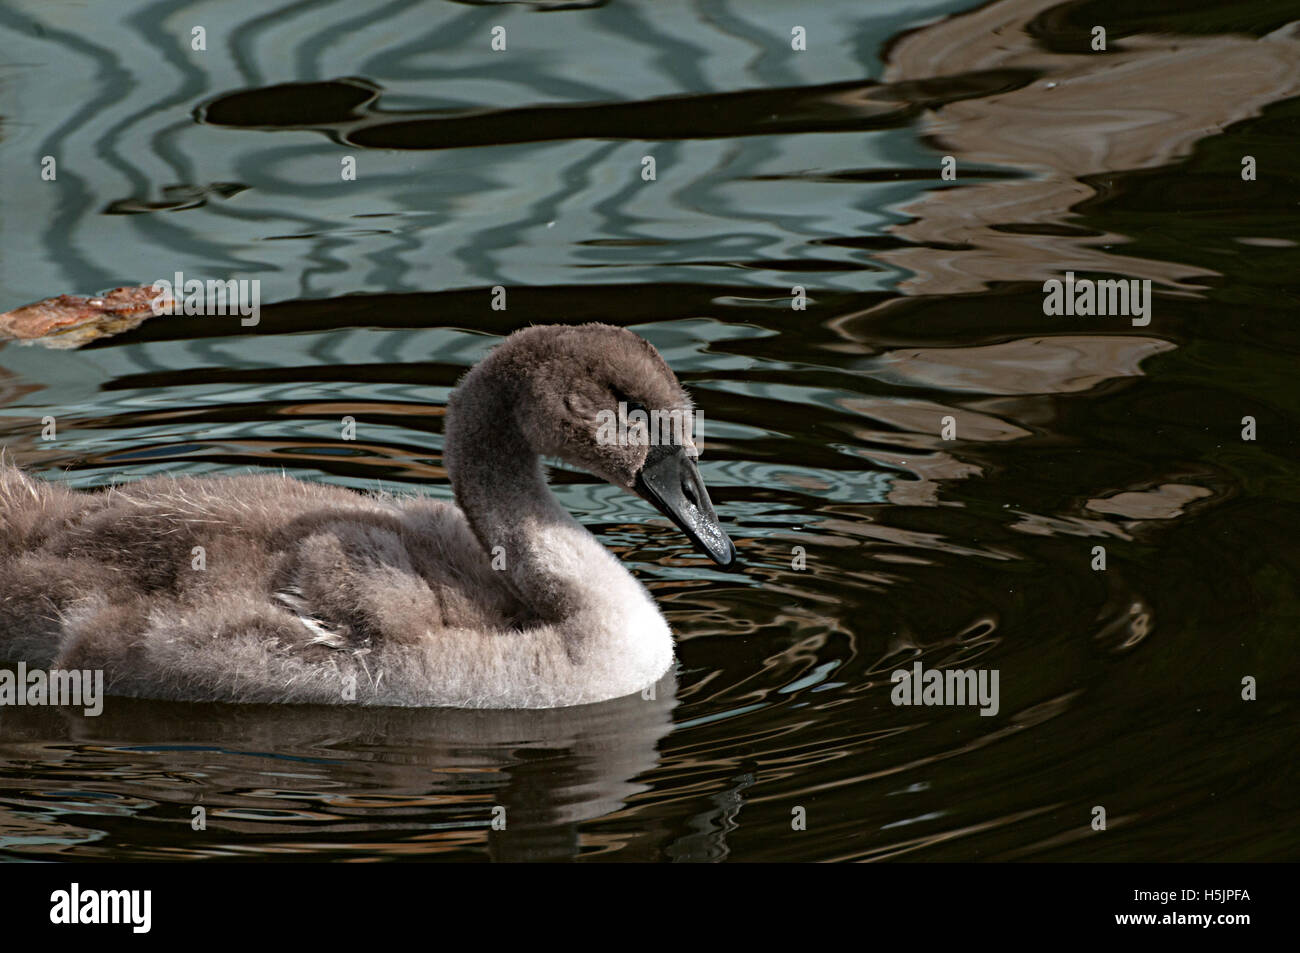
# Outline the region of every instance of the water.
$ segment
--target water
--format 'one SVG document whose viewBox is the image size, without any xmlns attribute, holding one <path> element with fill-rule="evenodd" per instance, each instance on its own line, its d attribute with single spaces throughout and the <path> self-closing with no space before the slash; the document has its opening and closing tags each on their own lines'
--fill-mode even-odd
<svg viewBox="0 0 1300 953">
<path fill-rule="evenodd" d="M 76 351 L 0 346 L 0 436 L 15 460 L 48 478 L 88 488 L 159 472 L 232 472 L 263 466 L 342 485 L 448 496 L 440 455 L 441 408 L 459 375 L 514 327 L 595 318 L 630 326 L 658 346 L 706 411 L 704 478 L 749 567 L 742 576 L 713 572 L 649 506 L 571 471 L 555 474 L 559 495 L 653 590 L 678 634 L 679 673 L 655 698 L 540 713 L 191 706 L 112 699 L 98 720 L 59 710 L 0 710 L 0 850 L 11 859 L 82 858 L 796 860 L 1277 860 L 1297 857 L 1297 547 L 1298 178 L 1300 39 L 1289 3 L 909 3 L 788 5 L 714 0 L 537 5 L 303 2 L 256 14 L 239 4 L 18 2 L 2 9 L 3 307 L 172 275 L 259 278 L 264 307 L 256 329 L 229 318 L 163 318 Z M 891 705 L 890 672 L 914 664 L 998 670 L 1000 711 Z M 1151 280 L 1153 318 L 1044 316 L 1042 283 L 1065 273 Z M 810 51 L 790 51 L 792 24 L 806 26 Z M 507 27 L 508 52 L 489 50 L 493 25 Z M 1108 51 L 1090 50 L 1092 25 L 1106 25 Z M 58 418 L 58 441 L 40 440 L 42 416 Z M 43 155 L 57 159 L 56 183 L 37 177 Z M 508 288 L 508 311 L 490 310 L 494 285 Z M 341 416 L 358 420 L 358 440 L 340 440 Z M 790 310 L 792 286 L 807 288 L 807 311 Z M 206 51 L 190 50 L 192 27 L 206 28 Z M 1258 701 L 1241 699 L 1244 677 L 1258 680 Z M 956 181 L 939 178 L 944 155 L 956 159 Z"/>
</svg>

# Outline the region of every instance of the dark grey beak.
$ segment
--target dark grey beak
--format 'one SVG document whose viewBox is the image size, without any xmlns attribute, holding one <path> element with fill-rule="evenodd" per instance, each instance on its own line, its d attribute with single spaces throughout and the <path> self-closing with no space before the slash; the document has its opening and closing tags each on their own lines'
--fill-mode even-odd
<svg viewBox="0 0 1300 953">
<path fill-rule="evenodd" d="M 689 537 L 697 548 L 708 555 L 720 566 L 730 568 L 737 561 L 737 553 L 734 545 L 720 525 L 694 459 L 679 445 L 663 444 L 651 447 L 644 466 L 637 476 L 634 486 L 637 493 L 651 503 Z"/>
</svg>

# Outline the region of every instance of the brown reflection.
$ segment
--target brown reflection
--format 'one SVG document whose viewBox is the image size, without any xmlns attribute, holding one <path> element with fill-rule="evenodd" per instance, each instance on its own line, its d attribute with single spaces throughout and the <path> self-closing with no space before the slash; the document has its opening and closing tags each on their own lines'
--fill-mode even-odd
<svg viewBox="0 0 1300 953">
<path fill-rule="evenodd" d="M 1185 505 L 1193 500 L 1211 496 L 1211 491 L 1205 487 L 1182 484 L 1166 483 L 1152 490 L 1123 492 L 1104 498 L 1089 500 L 1085 507 L 1096 512 L 1117 514 L 1134 520 L 1171 519 L 1183 514 Z"/>
<path fill-rule="evenodd" d="M 1020 518 L 1019 522 L 1007 526 L 1011 530 L 1037 536 L 1067 535 L 1087 537 L 1113 536 L 1128 541 L 1133 538 L 1120 527 L 1107 520 L 1097 520 L 1066 516 L 1052 516 L 1028 513 L 1016 513 Z"/>
<path fill-rule="evenodd" d="M 1147 357 L 1173 349 L 1174 345 L 1159 339 L 1134 336 L 1091 336 L 1064 336 L 1027 338 L 996 344 L 962 348 L 912 348 L 890 351 L 876 359 L 874 376 L 903 386 L 923 386 L 985 394 L 1031 394 L 1068 393 L 1088 390 L 1111 378 L 1140 376 L 1140 363 Z"/>
<path fill-rule="evenodd" d="M 1007 421 L 960 407 L 916 399 L 894 399 L 868 402 L 850 399 L 842 402 L 844 407 L 860 412 L 909 432 L 925 447 L 935 447 L 945 443 L 940 434 L 943 418 L 950 416 L 955 420 L 957 440 L 983 442 L 1016 440 L 1031 435 L 1029 431 Z M 895 434 L 892 442 L 898 442 Z"/>
<path fill-rule="evenodd" d="M 0 408 L 15 403 L 26 397 L 43 389 L 40 385 L 29 382 L 5 369 L 0 366 Z"/>
<path fill-rule="evenodd" d="M 887 52 L 884 78 L 891 83 L 976 71 L 1022 69 L 1038 72 L 1042 79 L 998 94 L 951 103 L 926 115 L 922 128 L 939 151 L 957 157 L 959 187 L 929 193 L 897 209 L 915 219 L 894 229 L 896 236 L 924 246 L 881 250 L 877 258 L 913 272 L 901 287 L 905 293 L 937 295 L 981 291 L 993 282 L 1044 280 L 1067 270 L 1115 273 L 1171 284 L 1207 274 L 1203 269 L 1185 264 L 1132 257 L 1113 245 L 1127 240 L 1122 234 L 1070 234 L 1071 209 L 1096 193 L 1085 177 L 1162 166 L 1188 154 L 1197 141 L 1220 132 L 1229 124 L 1258 114 L 1268 104 L 1300 93 L 1300 43 L 1293 32 L 1278 31 L 1260 40 L 1233 34 L 1202 36 L 1131 35 L 1105 52 L 1059 53 L 1044 49 L 1028 32 L 1029 23 L 1059 0 L 1006 0 L 903 35 Z M 1026 170 L 1032 177 L 961 184 L 962 171 L 975 163 Z M 1036 234 L 1016 234 L 999 227 L 1011 224 L 1031 227 Z"/>
</svg>

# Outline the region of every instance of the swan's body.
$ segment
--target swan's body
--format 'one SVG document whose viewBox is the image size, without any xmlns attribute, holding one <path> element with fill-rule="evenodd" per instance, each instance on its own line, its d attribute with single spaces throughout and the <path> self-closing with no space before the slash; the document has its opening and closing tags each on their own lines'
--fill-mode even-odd
<svg viewBox="0 0 1300 953">
<path fill-rule="evenodd" d="M 468 375 L 449 403 L 445 457 L 460 507 L 420 498 L 375 497 L 273 475 L 206 478 L 155 477 L 114 489 L 85 494 L 35 480 L 13 467 L 0 467 L 0 659 L 62 669 L 103 669 L 109 693 L 171 699 L 511 708 L 572 706 L 634 693 L 656 682 L 673 665 L 672 633 L 645 588 L 561 506 L 547 487 L 539 455 L 558 455 L 658 504 L 700 542 L 694 523 L 719 531 L 702 485 L 685 486 L 690 503 L 667 509 L 650 478 L 654 447 L 601 445 L 592 436 L 594 414 L 625 398 L 654 408 L 682 407 L 687 397 L 656 351 L 630 332 L 600 325 L 531 328 L 514 335 Z M 705 545 L 725 565 L 735 553 L 728 540 L 723 551 L 706 534 Z"/>
</svg>

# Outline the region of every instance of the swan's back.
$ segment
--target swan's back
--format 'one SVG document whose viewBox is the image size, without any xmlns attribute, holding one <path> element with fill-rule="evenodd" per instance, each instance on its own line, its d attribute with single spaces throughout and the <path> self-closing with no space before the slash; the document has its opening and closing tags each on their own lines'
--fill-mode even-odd
<svg viewBox="0 0 1300 953">
<path fill-rule="evenodd" d="M 506 631 L 527 623 L 527 611 L 502 582 L 457 507 L 435 501 L 364 496 L 345 489 L 266 475 L 212 478 L 158 477 L 91 493 L 76 492 L 0 467 L 0 657 L 65 668 L 129 671 L 132 652 L 173 659 L 172 671 L 147 685 L 117 684 L 117 691 L 184 698 L 227 697 L 232 682 L 246 678 L 245 700 L 305 699 L 303 691 L 275 682 L 295 676 L 311 679 L 310 667 L 326 666 L 326 700 L 338 701 L 339 681 L 328 661 L 339 655 L 358 657 L 419 642 L 441 631 Z M 269 654 L 303 662 L 304 671 L 265 674 Z M 211 652 L 212 680 L 197 671 Z"/>
</svg>

